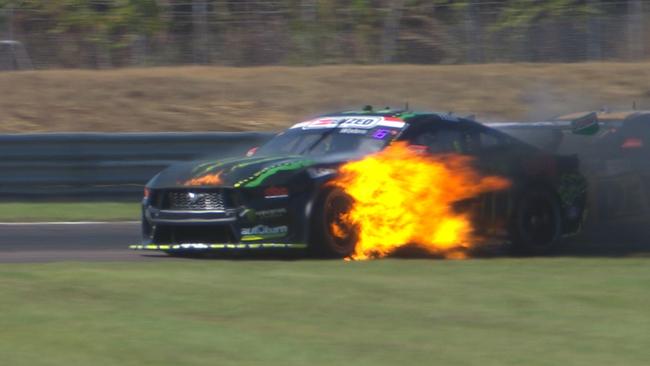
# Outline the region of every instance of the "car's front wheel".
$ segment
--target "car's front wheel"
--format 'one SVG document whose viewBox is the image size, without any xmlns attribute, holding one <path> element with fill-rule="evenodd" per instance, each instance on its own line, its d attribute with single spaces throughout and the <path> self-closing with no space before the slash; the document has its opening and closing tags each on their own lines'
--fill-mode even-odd
<svg viewBox="0 0 650 366">
<path fill-rule="evenodd" d="M 337 188 L 331 188 L 322 193 L 316 204 L 312 222 L 312 247 L 317 255 L 321 256 L 342 258 L 353 254 L 358 237 L 358 232 L 356 227 L 346 218 L 353 206 L 353 199 L 343 191 Z"/>
</svg>

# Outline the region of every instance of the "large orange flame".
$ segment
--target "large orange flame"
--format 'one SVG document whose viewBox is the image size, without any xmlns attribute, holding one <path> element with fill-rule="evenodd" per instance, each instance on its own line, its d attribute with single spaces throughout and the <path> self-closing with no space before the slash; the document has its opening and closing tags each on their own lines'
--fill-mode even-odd
<svg viewBox="0 0 650 366">
<path fill-rule="evenodd" d="M 449 258 L 465 258 L 468 250 L 476 244 L 469 213 L 457 212 L 452 205 L 456 202 L 475 197 L 485 192 L 503 189 L 510 185 L 507 179 L 494 176 L 482 176 L 472 167 L 472 158 L 458 154 L 447 154 L 434 156 L 419 154 L 402 142 L 397 142 L 380 152 L 360 160 L 347 163 L 340 168 L 340 174 L 332 183 L 342 189 L 354 199 L 352 210 L 342 218 L 359 230 L 358 240 L 352 259 L 366 259 L 386 256 L 405 245 L 415 245 L 433 254 Z"/>
<path fill-rule="evenodd" d="M 192 186 L 213 185 L 217 185 L 221 183 L 221 178 L 220 176 L 222 172 L 219 172 L 215 174 L 210 174 L 206 175 L 186 181 L 184 184 L 186 186 Z"/>
</svg>

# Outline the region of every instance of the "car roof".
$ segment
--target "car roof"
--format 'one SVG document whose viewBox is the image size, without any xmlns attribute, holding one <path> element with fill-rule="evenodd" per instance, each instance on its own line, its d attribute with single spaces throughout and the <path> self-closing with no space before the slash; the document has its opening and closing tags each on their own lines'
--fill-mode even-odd
<svg viewBox="0 0 650 366">
<path fill-rule="evenodd" d="M 357 117 L 369 116 L 367 117 L 388 117 L 399 118 L 408 123 L 417 123 L 421 121 L 431 122 L 432 119 L 442 122 L 458 122 L 463 121 L 479 123 L 470 119 L 454 115 L 453 113 L 447 112 L 418 112 L 407 110 L 398 110 L 385 109 L 381 110 L 341 111 L 343 112 L 330 113 L 320 116 L 321 117 L 352 116 Z"/>
</svg>

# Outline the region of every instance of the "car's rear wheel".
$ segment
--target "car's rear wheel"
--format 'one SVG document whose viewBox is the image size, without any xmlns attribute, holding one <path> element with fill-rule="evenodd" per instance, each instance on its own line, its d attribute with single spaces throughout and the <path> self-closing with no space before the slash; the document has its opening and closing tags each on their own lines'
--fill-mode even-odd
<svg viewBox="0 0 650 366">
<path fill-rule="evenodd" d="M 349 256 L 353 254 L 358 237 L 358 232 L 356 227 L 351 223 L 346 218 L 353 206 L 353 199 L 343 191 L 337 188 L 333 188 L 326 191 L 321 195 L 316 204 L 312 222 L 312 246 L 314 253 L 320 256 L 341 258 Z"/>
<path fill-rule="evenodd" d="M 562 234 L 562 226 L 561 207 L 560 202 L 557 196 L 547 189 L 534 187 L 523 192 L 516 201 L 511 230 L 511 234 L 513 254 L 520 255 L 535 255 L 546 254 L 552 250 L 559 242 Z"/>
</svg>

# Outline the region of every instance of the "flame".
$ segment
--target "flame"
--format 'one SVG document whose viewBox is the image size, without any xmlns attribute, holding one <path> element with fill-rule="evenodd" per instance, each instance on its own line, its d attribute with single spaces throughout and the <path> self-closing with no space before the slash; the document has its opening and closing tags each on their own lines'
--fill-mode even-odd
<svg viewBox="0 0 650 366">
<path fill-rule="evenodd" d="M 432 254 L 455 259 L 465 258 L 468 250 L 477 244 L 469 214 L 456 212 L 453 203 L 474 197 L 482 193 L 507 188 L 510 184 L 507 179 L 494 176 L 481 176 L 472 166 L 472 157 L 456 154 L 446 154 L 434 156 L 419 154 L 411 149 L 403 142 L 397 142 L 380 152 L 366 157 L 361 160 L 347 163 L 340 168 L 339 175 L 331 183 L 342 189 L 354 199 L 353 209 L 342 218 L 346 223 L 358 227 L 359 238 L 351 258 L 358 260 L 383 257 L 406 245 L 414 245 Z M 335 234 L 337 228 L 331 228 Z"/>
<path fill-rule="evenodd" d="M 186 186 L 192 186 L 213 185 L 217 185 L 221 183 L 222 181 L 220 176 L 222 172 L 219 172 L 215 174 L 210 174 L 206 175 L 186 181 L 187 182 L 183 183 Z"/>
</svg>

